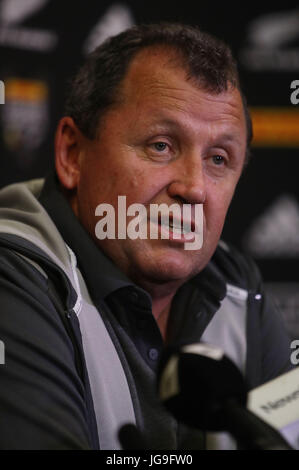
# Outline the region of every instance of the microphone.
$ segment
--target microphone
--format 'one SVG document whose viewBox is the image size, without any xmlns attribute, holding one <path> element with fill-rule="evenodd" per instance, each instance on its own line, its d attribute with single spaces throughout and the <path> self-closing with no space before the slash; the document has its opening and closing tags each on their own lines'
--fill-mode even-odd
<svg viewBox="0 0 299 470">
<path fill-rule="evenodd" d="M 211 432 L 220 431 L 229 431 L 237 441 L 240 447 L 253 450 L 291 450 L 292 448 L 277 431 L 254 414 L 246 409 L 247 395 L 247 388 L 243 376 L 235 364 L 217 347 L 201 343 L 196 343 L 166 350 L 162 356 L 158 373 L 158 393 L 165 406 L 177 419 L 192 427 Z"/>
<path fill-rule="evenodd" d="M 122 426 L 119 431 L 118 435 L 120 443 L 124 451 L 125 450 L 146 450 L 147 448 L 146 442 L 142 434 L 134 424 L 129 423 Z"/>
</svg>

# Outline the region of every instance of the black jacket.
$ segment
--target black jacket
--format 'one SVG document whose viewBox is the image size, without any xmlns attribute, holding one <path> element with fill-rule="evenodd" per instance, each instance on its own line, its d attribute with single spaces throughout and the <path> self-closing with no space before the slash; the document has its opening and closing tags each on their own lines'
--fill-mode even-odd
<svg viewBox="0 0 299 470">
<path fill-rule="evenodd" d="M 59 254 L 61 240 L 50 223 L 48 214 L 38 201 L 42 184 L 35 183 L 23 186 L 15 185 L 0 192 L 0 279 L 0 338 L 5 344 L 5 364 L 0 366 L 0 449 L 97 449 L 101 446 L 94 404 L 78 318 L 74 310 L 78 295 L 68 272 L 54 257 Z M 210 331 L 213 336 L 213 328 L 207 329 L 220 310 L 225 317 L 224 300 L 229 298 L 230 305 L 240 310 L 239 304 L 245 307 L 246 363 L 243 371 L 250 389 L 277 376 L 291 368 L 289 360 L 289 341 L 279 316 L 263 292 L 259 273 L 252 262 L 224 244 L 220 244 L 212 260 L 201 277 L 201 288 L 205 294 L 204 305 L 206 312 L 201 319 L 203 335 Z M 125 354 L 129 355 L 126 340 L 119 336 L 118 323 L 114 317 L 107 327 L 117 350 L 120 346 Z M 146 427 L 147 417 L 141 416 L 144 397 L 140 397 L 137 384 L 137 397 L 132 396 L 136 417 L 136 423 Z M 134 371 L 126 371 L 130 392 L 134 395 Z M 182 333 L 187 330 L 190 340 L 190 329 L 182 324 Z M 122 358 L 123 369 L 130 368 L 130 359 L 127 366 Z M 58 210 L 63 218 L 63 207 Z M 159 429 L 153 429 L 151 433 L 157 433 Z M 57 249 L 52 247 L 58 241 Z M 225 285 L 231 290 L 223 289 Z M 214 313 L 208 317 L 209 311 Z"/>
</svg>

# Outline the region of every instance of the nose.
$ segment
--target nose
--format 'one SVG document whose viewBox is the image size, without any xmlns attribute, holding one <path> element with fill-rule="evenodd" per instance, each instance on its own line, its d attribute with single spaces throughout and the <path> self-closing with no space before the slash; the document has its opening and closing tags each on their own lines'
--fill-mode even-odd
<svg viewBox="0 0 299 470">
<path fill-rule="evenodd" d="M 206 199 L 206 184 L 202 160 L 199 156 L 189 161 L 180 161 L 173 176 L 173 180 L 168 187 L 168 193 L 171 198 L 180 200 L 184 203 L 195 204 L 203 204 Z"/>
</svg>

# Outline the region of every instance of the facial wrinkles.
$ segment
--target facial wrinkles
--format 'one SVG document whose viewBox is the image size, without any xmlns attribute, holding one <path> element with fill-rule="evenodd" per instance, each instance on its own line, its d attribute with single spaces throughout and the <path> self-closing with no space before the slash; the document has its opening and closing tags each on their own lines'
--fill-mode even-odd
<svg viewBox="0 0 299 470">
<path fill-rule="evenodd" d="M 168 88 L 159 89 L 152 87 L 150 89 L 146 89 L 132 104 L 134 110 L 130 117 L 134 120 L 134 126 L 139 118 L 143 122 L 147 121 L 152 124 L 154 120 L 158 123 L 163 120 L 163 115 L 166 121 L 167 119 L 167 114 L 175 112 L 183 113 L 184 117 L 188 117 L 189 112 L 188 107 L 188 100 L 186 96 L 183 96 L 184 92 L 183 90 L 173 92 Z M 170 119 L 171 115 L 169 115 Z"/>
<path fill-rule="evenodd" d="M 187 82 L 183 70 L 178 70 L 154 71 L 150 78 L 147 72 L 147 64 L 144 64 L 144 73 L 137 75 L 136 80 L 132 74 L 124 89 L 126 98 L 124 104 L 126 111 L 124 116 L 120 108 L 120 117 L 122 122 L 126 121 L 126 136 L 130 135 L 131 142 L 127 141 L 133 152 L 135 143 L 139 141 L 138 136 L 139 131 L 141 138 L 150 129 L 156 126 L 158 130 L 163 120 L 172 120 L 175 124 L 172 128 L 168 125 L 163 126 L 166 134 L 170 128 L 170 132 L 180 133 L 190 141 L 190 137 L 194 143 L 200 136 L 204 136 L 205 146 L 217 144 L 222 142 L 222 135 L 226 134 L 231 135 L 232 145 L 242 146 L 242 139 L 237 137 L 240 133 L 240 123 L 246 119 L 242 116 L 243 106 L 236 88 L 215 96 Z"/>
<path fill-rule="evenodd" d="M 240 113 L 240 109 L 237 102 L 235 103 L 231 96 L 222 99 L 219 95 L 214 96 L 210 96 L 198 90 L 195 91 L 177 87 L 171 87 L 157 83 L 148 87 L 142 97 L 142 106 L 146 100 L 150 109 L 156 110 L 156 103 L 165 110 L 183 113 L 185 122 L 190 122 L 190 117 L 196 120 L 201 120 L 204 113 L 204 121 L 213 123 L 213 127 L 217 126 L 221 123 L 230 125 L 234 124 L 238 126 L 243 117 Z M 136 102 L 136 109 L 138 110 L 139 101 Z M 142 114 L 143 105 L 140 111 Z"/>
<path fill-rule="evenodd" d="M 227 92 L 214 95 L 198 87 L 187 79 L 185 69 L 178 67 L 174 67 L 169 64 L 169 57 L 162 55 L 155 57 L 155 61 L 151 60 L 151 53 L 146 61 L 142 55 L 128 73 L 123 89 L 124 103 L 125 107 L 132 109 L 128 114 L 128 126 L 131 120 L 133 129 L 139 119 L 148 125 L 152 125 L 154 113 L 159 117 L 160 110 L 176 113 L 182 113 L 185 124 L 192 123 L 192 119 L 200 121 L 210 122 L 218 132 L 220 123 L 230 126 L 235 123 L 237 128 L 240 124 L 240 120 L 245 119 L 241 114 L 243 110 L 238 90 L 231 87 Z"/>
</svg>

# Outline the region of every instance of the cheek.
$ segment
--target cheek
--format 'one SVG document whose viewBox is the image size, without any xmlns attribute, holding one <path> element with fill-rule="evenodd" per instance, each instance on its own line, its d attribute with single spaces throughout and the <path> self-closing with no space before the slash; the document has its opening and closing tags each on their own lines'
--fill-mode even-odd
<svg viewBox="0 0 299 470">
<path fill-rule="evenodd" d="M 232 191 L 217 191 L 215 187 L 207 197 L 205 211 L 206 224 L 209 229 L 213 229 L 217 232 L 222 229 L 229 206 L 231 201 L 232 195 Z"/>
<path fill-rule="evenodd" d="M 230 177 L 219 182 L 215 182 L 209 189 L 209 194 L 212 200 L 213 200 L 213 204 L 223 211 L 227 211 L 233 196 L 236 186 L 238 179 L 232 174 Z"/>
<path fill-rule="evenodd" d="M 126 183 L 121 185 L 122 190 L 126 189 L 127 198 L 130 203 L 134 203 L 137 202 L 146 204 L 151 202 L 155 195 L 161 191 L 161 184 L 159 183 L 159 179 L 156 175 L 152 175 L 151 172 L 145 169 L 135 168 L 127 172 L 126 177 Z"/>
<path fill-rule="evenodd" d="M 88 166 L 86 165 L 83 169 L 80 180 L 80 189 L 83 197 L 88 197 L 89 201 L 95 206 L 102 202 L 112 202 L 118 194 L 121 187 L 125 187 L 126 183 L 126 177 L 124 171 L 117 167 L 106 161 L 98 161 Z"/>
<path fill-rule="evenodd" d="M 128 181 L 131 187 L 131 188 L 135 190 L 143 187 L 145 183 L 145 175 L 143 171 L 136 169 L 138 170 L 132 171 L 128 174 Z"/>
</svg>

